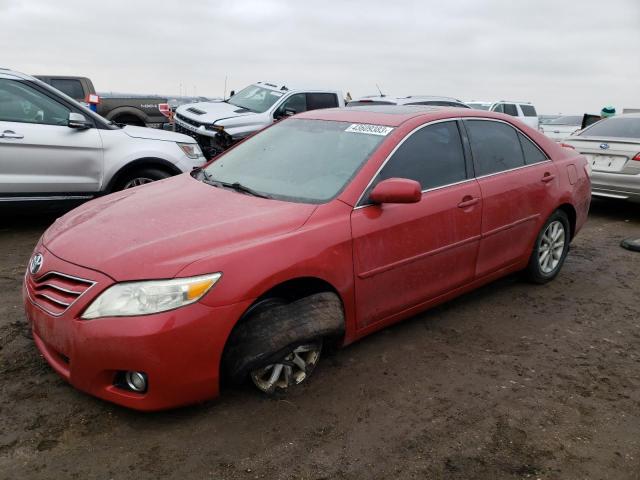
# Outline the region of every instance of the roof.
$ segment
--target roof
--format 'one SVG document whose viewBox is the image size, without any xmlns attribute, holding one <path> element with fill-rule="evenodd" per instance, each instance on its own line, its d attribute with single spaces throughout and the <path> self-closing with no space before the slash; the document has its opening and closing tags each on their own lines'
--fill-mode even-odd
<svg viewBox="0 0 640 480">
<path fill-rule="evenodd" d="M 430 95 L 413 95 L 396 97 L 398 96 L 380 95 L 371 95 L 353 99 L 351 102 L 369 101 L 388 102 L 394 102 L 400 104 L 408 103 L 414 101 L 445 101 L 463 103 L 462 101 L 453 97 Z"/>
<path fill-rule="evenodd" d="M 252 84 L 252 85 L 256 85 L 269 90 L 277 91 L 282 93 L 302 91 L 303 92 L 323 92 L 341 94 L 339 90 L 331 88 L 311 88 L 307 86 L 297 86 L 293 87 L 289 85 L 281 83 L 275 82 L 263 81 L 259 81 Z"/>
<path fill-rule="evenodd" d="M 355 123 L 363 123 L 396 127 L 411 119 L 418 117 L 425 117 L 425 119 L 433 119 L 457 116 L 462 112 L 468 114 L 471 110 L 467 108 L 463 108 L 432 106 L 421 106 L 372 105 L 374 106 L 363 106 L 356 108 L 343 108 L 321 109 L 309 111 L 296 115 L 295 118 L 350 122 Z"/>
</svg>

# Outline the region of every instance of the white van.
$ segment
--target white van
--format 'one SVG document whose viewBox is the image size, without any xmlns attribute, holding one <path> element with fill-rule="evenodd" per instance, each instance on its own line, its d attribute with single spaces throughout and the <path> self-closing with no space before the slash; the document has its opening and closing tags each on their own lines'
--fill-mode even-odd
<svg viewBox="0 0 640 480">
<path fill-rule="evenodd" d="M 493 111 L 510 115 L 518 118 L 526 124 L 535 129 L 538 129 L 539 125 L 538 115 L 534 106 L 529 102 L 522 102 L 502 100 L 496 102 L 478 101 L 469 101 L 464 103 L 475 109 Z"/>
</svg>

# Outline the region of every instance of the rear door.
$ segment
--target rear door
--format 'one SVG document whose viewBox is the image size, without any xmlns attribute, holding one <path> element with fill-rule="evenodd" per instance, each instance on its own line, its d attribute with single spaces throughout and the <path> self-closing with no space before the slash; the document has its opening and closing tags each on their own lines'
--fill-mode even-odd
<svg viewBox="0 0 640 480">
<path fill-rule="evenodd" d="M 338 98 L 336 94 L 332 93 L 307 93 L 306 98 L 307 110 L 311 110 L 329 108 L 334 108 L 339 106 Z"/>
<path fill-rule="evenodd" d="M 388 178 L 409 178 L 421 183 L 423 190 L 422 201 L 412 204 L 394 204 L 370 205 L 366 193 L 363 202 L 352 212 L 352 230 L 354 250 L 355 285 L 358 314 L 358 327 L 363 328 L 431 299 L 471 281 L 474 276 L 480 234 L 482 205 L 478 183 L 474 178 L 464 153 L 457 121 L 446 121 L 425 126 L 410 134 L 395 151 L 373 181 L 369 191 L 377 183 Z"/>
<path fill-rule="evenodd" d="M 469 138 L 476 174 L 483 198 L 482 229 L 476 274 L 478 278 L 528 258 L 530 248 L 542 224 L 546 219 L 542 215 L 554 201 L 558 181 L 555 167 L 540 148 L 520 131 L 504 121 L 471 119 L 463 121 Z"/>
<path fill-rule="evenodd" d="M 82 130 L 68 128 L 67 123 L 71 107 L 55 98 L 48 92 L 24 81 L 0 77 L 0 163 L 0 197 L 35 197 L 43 194 L 89 192 L 98 192 L 102 178 L 102 143 L 97 128 Z"/>
</svg>

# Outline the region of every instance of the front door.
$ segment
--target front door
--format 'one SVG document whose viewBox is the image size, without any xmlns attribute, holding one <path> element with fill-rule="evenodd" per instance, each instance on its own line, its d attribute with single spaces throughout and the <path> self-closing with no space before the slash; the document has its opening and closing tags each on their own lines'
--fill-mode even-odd
<svg viewBox="0 0 640 480">
<path fill-rule="evenodd" d="M 422 200 L 414 204 L 394 204 L 372 205 L 366 200 L 352 212 L 352 227 L 358 327 L 363 328 L 415 306 L 471 281 L 474 276 L 481 226 L 482 203 L 478 183 L 468 171 L 457 122 L 447 121 L 425 126 L 411 134 L 397 149 L 374 180 L 372 186 L 382 180 L 395 177 L 412 179 L 421 183 L 423 190 Z"/>
<path fill-rule="evenodd" d="M 98 192 L 103 174 L 103 156 L 101 136 L 96 128 L 80 130 L 67 127 L 70 108 L 27 82 L 0 77 L 0 196 L 14 196 L 35 197 L 41 194 L 91 192 Z"/>
</svg>

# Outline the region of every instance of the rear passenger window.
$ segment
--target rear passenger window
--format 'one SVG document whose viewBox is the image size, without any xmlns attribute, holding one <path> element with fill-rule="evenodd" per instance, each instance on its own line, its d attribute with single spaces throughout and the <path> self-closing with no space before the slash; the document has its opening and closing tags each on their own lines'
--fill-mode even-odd
<svg viewBox="0 0 640 480">
<path fill-rule="evenodd" d="M 515 104 L 504 104 L 504 113 L 509 115 L 512 116 L 516 117 L 518 116 L 518 112 L 517 108 Z"/>
<path fill-rule="evenodd" d="M 83 88 L 80 80 L 76 79 L 51 79 L 50 85 L 64 93 L 70 97 L 77 100 L 83 100 L 85 96 Z"/>
<path fill-rule="evenodd" d="M 338 107 L 338 102 L 336 94 L 326 93 L 307 93 L 306 98 L 307 110 L 321 109 L 326 108 L 331 108 Z"/>
<path fill-rule="evenodd" d="M 465 124 L 468 134 L 476 171 L 476 176 L 481 176 L 524 166 L 524 158 L 518 135 L 513 127 L 501 122 L 478 120 L 466 120 Z"/>
<path fill-rule="evenodd" d="M 455 183 L 466 179 L 466 166 L 460 134 L 456 123 L 450 121 L 427 126 L 415 132 L 403 142 L 380 172 L 377 182 L 390 178 L 406 178 L 418 181 L 421 185 L 423 190 Z"/>
<path fill-rule="evenodd" d="M 504 113 L 504 106 L 503 104 L 499 104 L 495 106 L 494 106 L 492 110 L 492 111 L 500 113 Z"/>
<path fill-rule="evenodd" d="M 540 162 L 547 160 L 546 156 L 534 143 L 522 134 L 523 133 L 518 132 L 519 139 L 521 144 L 525 159 L 525 163 L 528 165 Z"/>
<path fill-rule="evenodd" d="M 536 117 L 537 113 L 534 106 L 530 105 L 520 105 L 522 111 L 524 116 L 527 117 Z"/>
</svg>

